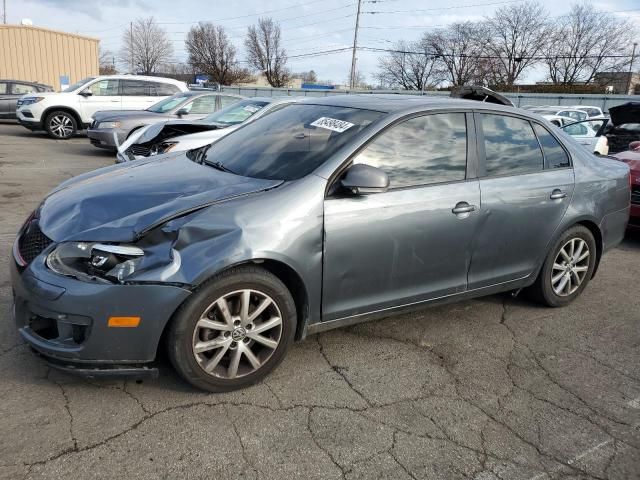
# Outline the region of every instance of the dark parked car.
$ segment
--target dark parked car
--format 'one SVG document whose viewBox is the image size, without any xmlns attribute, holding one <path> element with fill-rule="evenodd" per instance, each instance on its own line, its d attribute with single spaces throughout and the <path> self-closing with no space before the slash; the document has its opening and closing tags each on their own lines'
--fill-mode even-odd
<svg viewBox="0 0 640 480">
<path fill-rule="evenodd" d="M 623 239 L 629 213 L 629 167 L 622 162 L 596 157 L 540 117 L 514 108 L 472 101 L 406 96 L 349 95 L 306 99 L 248 123 L 208 147 L 112 166 L 69 179 L 49 194 L 20 230 L 14 245 L 11 270 L 16 322 L 22 337 L 55 367 L 86 375 L 154 373 L 152 366 L 163 336 L 173 365 L 184 379 L 203 390 L 224 391 L 243 387 L 261 379 L 281 361 L 294 338 L 418 307 L 529 287 L 536 299 L 551 307 L 565 306 L 580 295 L 597 269 L 603 254 Z"/>
<path fill-rule="evenodd" d="M 608 140 L 609 150 L 610 154 L 618 153 L 627 150 L 629 143 L 640 140 L 640 102 L 628 102 L 624 104 L 609 108 L 610 122 L 604 126 L 602 134 L 606 136 Z"/>
<path fill-rule="evenodd" d="M 41 92 L 48 92 L 53 91 L 52 87 L 44 84 L 14 80 L 4 80 L 0 79 L 0 119 L 16 119 L 16 109 L 19 98 L 26 94 Z"/>
<path fill-rule="evenodd" d="M 132 110 L 100 111 L 93 114 L 93 121 L 87 131 L 91 144 L 97 147 L 116 151 L 118 146 L 124 142 L 133 132 L 147 125 L 163 122 L 172 119 L 197 120 L 239 101 L 245 97 L 209 91 L 189 91 L 177 93 L 170 97 L 164 99 L 144 110 Z"/>
</svg>

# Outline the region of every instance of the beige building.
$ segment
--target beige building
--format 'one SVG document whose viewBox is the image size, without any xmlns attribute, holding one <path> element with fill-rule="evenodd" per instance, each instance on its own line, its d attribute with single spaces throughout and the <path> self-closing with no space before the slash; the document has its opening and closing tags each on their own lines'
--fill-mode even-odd
<svg viewBox="0 0 640 480">
<path fill-rule="evenodd" d="M 597 72 L 593 82 L 607 89 L 607 93 L 625 94 L 632 95 L 640 93 L 640 72 Z"/>
<path fill-rule="evenodd" d="M 258 74 L 253 77 L 252 81 L 243 83 L 234 84 L 234 86 L 249 87 L 270 87 L 270 85 L 266 78 L 263 74 Z M 282 88 L 301 88 L 302 82 L 302 78 L 295 77 L 291 78 L 287 86 Z"/>
<path fill-rule="evenodd" d="M 86 77 L 98 75 L 99 68 L 98 39 L 26 25 L 0 25 L 0 78 L 5 79 L 31 81 L 49 85 L 58 90 Z"/>
</svg>

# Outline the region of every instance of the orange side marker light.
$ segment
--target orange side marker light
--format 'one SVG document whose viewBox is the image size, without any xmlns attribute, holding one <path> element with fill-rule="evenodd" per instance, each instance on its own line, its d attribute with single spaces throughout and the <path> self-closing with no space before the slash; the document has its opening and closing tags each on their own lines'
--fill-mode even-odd
<svg viewBox="0 0 640 480">
<path fill-rule="evenodd" d="M 140 317 L 136 316 L 137 317 L 110 317 L 108 320 L 108 327 L 117 328 L 134 328 L 139 326 L 140 322 Z"/>
</svg>

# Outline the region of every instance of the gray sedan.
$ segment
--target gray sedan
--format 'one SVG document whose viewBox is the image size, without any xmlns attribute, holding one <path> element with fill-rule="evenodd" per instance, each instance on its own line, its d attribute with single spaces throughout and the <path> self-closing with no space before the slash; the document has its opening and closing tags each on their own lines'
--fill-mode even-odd
<svg viewBox="0 0 640 480">
<path fill-rule="evenodd" d="M 265 377 L 282 359 L 293 341 L 307 335 L 424 306 L 526 288 L 535 299 L 549 307 L 567 306 L 584 291 L 607 251 L 622 241 L 629 216 L 629 167 L 620 161 L 596 157 L 540 117 L 509 107 L 473 101 L 407 96 L 352 95 L 305 99 L 245 125 L 208 147 L 100 169 L 68 180 L 51 193 L 21 228 L 14 244 L 11 272 L 16 323 L 24 339 L 56 368 L 87 375 L 157 373 L 152 363 L 160 346 L 166 344 L 172 364 L 185 380 L 205 390 L 224 391 L 245 387 Z"/>
<path fill-rule="evenodd" d="M 190 91 L 178 93 L 159 102 L 144 110 L 102 111 L 93 115 L 93 121 L 87 132 L 91 144 L 97 147 L 115 151 L 133 132 L 144 126 L 173 119 L 196 120 L 235 103 L 245 97 L 229 94 L 225 94 L 208 91 Z"/>
</svg>

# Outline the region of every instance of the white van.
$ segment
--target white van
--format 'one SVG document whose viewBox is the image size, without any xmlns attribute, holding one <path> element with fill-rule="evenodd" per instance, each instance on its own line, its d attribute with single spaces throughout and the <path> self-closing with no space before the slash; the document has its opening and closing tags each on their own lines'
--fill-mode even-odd
<svg viewBox="0 0 640 480">
<path fill-rule="evenodd" d="M 182 91 L 188 91 L 187 85 L 183 82 L 168 78 L 130 75 L 111 75 L 85 78 L 60 92 L 46 92 L 26 95 L 18 100 L 16 116 L 20 124 L 31 130 L 45 130 L 53 139 L 67 139 L 73 137 L 76 132 L 89 126 L 94 112 L 108 110 L 142 110 L 164 98 Z"/>
</svg>

